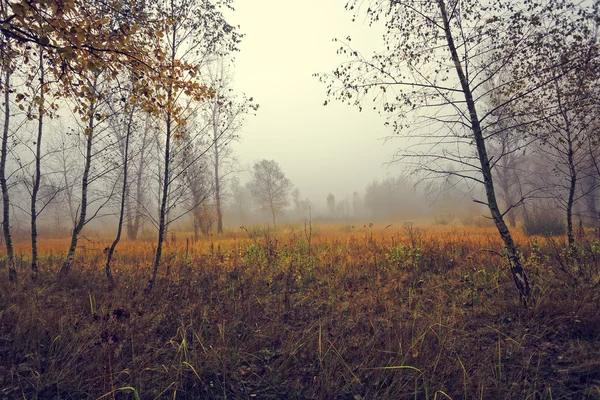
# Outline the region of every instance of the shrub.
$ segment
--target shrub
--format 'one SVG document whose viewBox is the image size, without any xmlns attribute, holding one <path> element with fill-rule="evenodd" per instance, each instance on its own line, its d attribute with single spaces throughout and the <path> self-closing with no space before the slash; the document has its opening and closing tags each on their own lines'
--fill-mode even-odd
<svg viewBox="0 0 600 400">
<path fill-rule="evenodd" d="M 343 225 L 340 227 L 340 231 L 346 233 L 351 233 L 355 230 L 355 226 L 350 224 L 345 224 L 347 225 Z"/>
<path fill-rule="evenodd" d="M 481 215 L 474 215 L 468 214 L 470 215 L 465 215 L 461 217 L 461 221 L 462 225 L 467 226 L 472 226 L 480 228 L 487 228 L 495 226 L 494 221 L 489 217 Z"/>
<path fill-rule="evenodd" d="M 451 224 L 455 219 L 455 215 L 451 213 L 446 213 L 448 214 L 439 214 L 434 216 L 433 219 L 433 225 L 437 225 L 444 226 Z"/>
<path fill-rule="evenodd" d="M 556 213 L 537 211 L 532 213 L 527 213 L 523 222 L 522 229 L 525 234 L 529 236 L 538 235 L 564 235 L 566 232 L 566 225 L 563 219 L 556 215 Z"/>
<path fill-rule="evenodd" d="M 255 238 L 260 238 L 267 237 L 275 232 L 274 228 L 267 224 L 262 225 L 258 224 L 253 225 L 249 225 L 243 228 L 245 229 L 248 235 L 248 238 L 254 239 Z"/>
</svg>

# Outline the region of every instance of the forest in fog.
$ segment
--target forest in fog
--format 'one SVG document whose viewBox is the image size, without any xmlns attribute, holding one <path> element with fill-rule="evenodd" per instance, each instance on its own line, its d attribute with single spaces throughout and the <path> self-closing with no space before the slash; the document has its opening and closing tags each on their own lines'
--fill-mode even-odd
<svg viewBox="0 0 600 400">
<path fill-rule="evenodd" d="M 317 74 L 327 85 L 327 95 L 364 108 L 368 100 L 388 121 L 391 136 L 401 131 L 407 139 L 387 161 L 396 167 L 383 179 L 322 198 L 305 198 L 292 181 L 278 195 L 276 204 L 253 191 L 258 184 L 252 166 L 240 166 L 231 145 L 244 138 L 244 124 L 260 111 L 258 101 L 234 88 L 235 56 L 244 33 L 227 21 L 232 2 L 186 2 L 126 3 L 109 13 L 110 5 L 102 2 L 87 7 L 85 16 L 78 16 L 77 4 L 37 5 L 3 2 L 8 25 L 3 31 L 3 128 L 2 183 L 6 244 L 10 232 L 21 242 L 31 235 L 32 228 L 46 237 L 77 237 L 86 230 L 113 233 L 120 219 L 128 240 L 166 235 L 169 226 L 198 235 L 223 232 L 223 221 L 231 229 L 247 224 L 305 220 L 310 212 L 323 220 L 367 221 L 432 220 L 472 220 L 491 213 L 469 202 L 488 203 L 484 188 L 492 177 L 499 209 L 513 228 L 523 221 L 547 218 L 550 209 L 557 234 L 581 221 L 588 227 L 598 222 L 598 147 L 596 98 L 597 60 L 595 6 L 562 1 L 518 6 L 501 3 L 481 6 L 452 3 L 456 27 L 466 31 L 456 38 L 457 57 L 465 63 L 463 74 L 478 112 L 491 177 L 481 179 L 480 155 L 469 132 L 471 124 L 467 103 L 459 97 L 464 89 L 451 70 L 446 49 L 433 44 L 444 38 L 428 31 L 438 24 L 427 18 L 410 37 L 401 36 L 410 28 L 385 11 L 385 1 L 362 11 L 377 24 L 380 15 L 388 15 L 385 38 L 388 50 L 370 59 L 352 47 L 349 36 L 337 51 L 349 58 L 332 74 Z M 60 12 L 44 23 L 40 18 Z M 424 7 L 434 13 L 436 4 Z"/>
</svg>

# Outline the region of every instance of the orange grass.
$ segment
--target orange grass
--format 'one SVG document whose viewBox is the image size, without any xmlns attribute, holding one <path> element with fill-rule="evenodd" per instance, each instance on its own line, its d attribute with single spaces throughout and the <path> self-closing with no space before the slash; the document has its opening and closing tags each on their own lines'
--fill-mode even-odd
<svg viewBox="0 0 600 400">
<path fill-rule="evenodd" d="M 116 286 L 109 288 L 103 274 L 105 241 L 82 242 L 72 274 L 60 283 L 55 279 L 68 241 L 50 240 L 40 242 L 41 270 L 37 283 L 27 280 L 27 243 L 19 244 L 21 283 L 14 287 L 4 279 L 0 282 L 0 398 L 55 399 L 113 398 L 172 399 L 492 399 L 600 399 L 600 296 L 599 275 L 600 246 L 594 238 L 581 236 L 578 254 L 566 254 L 561 247 L 562 238 L 533 239 L 517 234 L 525 265 L 534 283 L 534 295 L 526 309 L 520 304 L 503 256 L 501 244 L 493 229 L 462 227 L 431 228 L 364 226 L 314 226 L 311 238 L 301 225 L 277 231 L 240 231 L 193 241 L 184 233 L 176 233 L 177 240 L 167 244 L 158 284 L 150 294 L 144 293 L 154 249 L 152 242 L 121 242 L 114 260 Z"/>
</svg>

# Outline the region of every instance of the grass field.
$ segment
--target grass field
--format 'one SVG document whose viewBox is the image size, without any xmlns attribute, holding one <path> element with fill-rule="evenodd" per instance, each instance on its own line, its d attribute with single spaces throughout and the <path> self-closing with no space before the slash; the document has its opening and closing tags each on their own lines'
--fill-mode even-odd
<svg viewBox="0 0 600 400">
<path fill-rule="evenodd" d="M 0 399 L 352 399 L 600 399 L 600 245 L 596 236 L 580 236 L 576 255 L 563 251 L 562 238 L 530 238 L 518 236 L 524 263 L 534 285 L 534 295 L 526 308 L 520 302 L 494 229 L 453 227 L 433 228 L 362 226 L 314 226 L 310 241 L 302 226 L 273 232 L 256 228 L 193 242 L 181 234 L 168 245 L 156 287 L 150 294 L 143 293 L 150 273 L 154 242 L 122 242 L 115 257 L 115 287 L 109 287 L 103 274 L 105 242 L 82 242 L 72 273 L 60 283 L 55 279 L 68 241 L 42 241 L 41 273 L 36 283 L 27 279 L 27 243 L 19 244 L 21 282 L 15 286 L 9 283 L 3 268 L 0 283 Z"/>
</svg>

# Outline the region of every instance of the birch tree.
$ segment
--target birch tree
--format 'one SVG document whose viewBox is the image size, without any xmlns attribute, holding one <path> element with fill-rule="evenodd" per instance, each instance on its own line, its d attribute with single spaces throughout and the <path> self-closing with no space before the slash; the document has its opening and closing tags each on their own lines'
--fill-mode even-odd
<svg viewBox="0 0 600 400">
<path fill-rule="evenodd" d="M 162 186 L 159 203 L 158 234 L 157 245 L 152 268 L 152 276 L 148 283 L 148 290 L 152 289 L 156 281 L 161 260 L 166 231 L 169 222 L 167 218 L 169 210 L 173 208 L 175 199 L 168 200 L 171 186 L 179 177 L 171 175 L 171 164 L 173 160 L 172 148 L 186 133 L 186 119 L 190 114 L 188 107 L 191 101 L 198 103 L 206 100 L 211 95 L 205 83 L 200 80 L 200 71 L 211 58 L 235 50 L 239 41 L 239 36 L 235 28 L 227 23 L 220 8 L 229 6 L 229 1 L 167 0 L 157 5 L 156 13 L 166 17 L 167 29 L 159 44 L 166 54 L 162 61 L 161 76 L 168 79 L 143 79 L 138 82 L 140 89 L 147 87 L 149 97 L 158 99 L 161 106 L 164 125 L 163 169 L 161 174 Z M 187 63 L 190 67 L 187 71 L 180 68 L 181 63 Z"/>
<path fill-rule="evenodd" d="M 342 42 L 338 52 L 350 58 L 331 74 L 318 76 L 327 84 L 327 96 L 355 105 L 360 109 L 370 104 L 382 114 L 386 115 L 396 132 L 407 132 L 412 141 L 410 147 L 398 150 L 396 157 L 424 175 L 424 179 L 450 175 L 483 186 L 485 199 L 473 199 L 487 206 L 504 245 L 511 273 L 521 298 L 526 301 L 531 291 L 530 282 L 521 262 L 517 246 L 505 221 L 506 210 L 502 210 L 497 199 L 493 168 L 498 161 L 489 155 L 489 142 L 497 132 L 494 128 L 498 122 L 492 117 L 503 107 L 524 104 L 524 100 L 548 85 L 549 78 L 558 68 L 575 69 L 581 58 L 565 58 L 561 48 L 546 37 L 540 27 L 550 25 L 558 32 L 575 37 L 586 23 L 584 19 L 593 12 L 566 0 L 516 3 L 502 0 L 494 0 L 484 3 L 473 0 L 440 0 L 419 2 L 408 0 L 351 0 L 346 7 L 354 12 L 354 19 L 365 16 L 373 24 L 383 24 L 385 31 L 382 50 L 369 57 L 353 47 L 349 37 Z M 489 109 L 484 101 L 495 92 L 502 93 L 505 102 Z M 498 79 L 498 84 L 489 89 L 488 82 Z"/>
<path fill-rule="evenodd" d="M 222 192 L 224 186 L 224 178 L 231 172 L 233 157 L 230 144 L 239 138 L 239 133 L 248 115 L 257 111 L 259 107 L 252 99 L 245 96 L 239 97 L 235 95 L 231 85 L 232 78 L 228 73 L 224 58 L 219 58 L 208 69 L 209 83 L 214 92 L 214 96 L 207 101 L 203 118 L 208 121 L 212 132 L 215 204 L 217 219 L 217 233 L 221 234 L 223 230 Z"/>
</svg>

